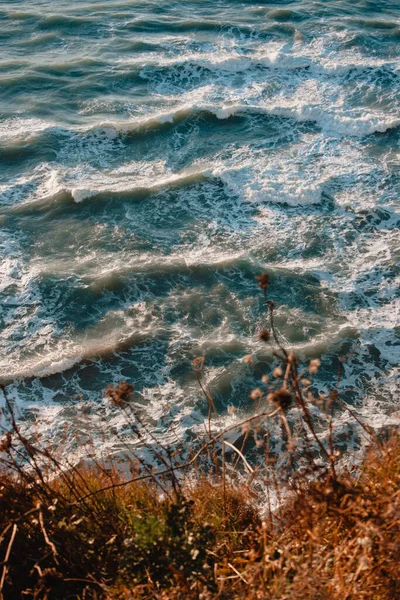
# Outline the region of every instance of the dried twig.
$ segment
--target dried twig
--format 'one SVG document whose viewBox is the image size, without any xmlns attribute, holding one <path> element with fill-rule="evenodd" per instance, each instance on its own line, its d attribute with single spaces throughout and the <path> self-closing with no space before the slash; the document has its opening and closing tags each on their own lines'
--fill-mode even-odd
<svg viewBox="0 0 400 600">
<path fill-rule="evenodd" d="M 250 465 L 246 459 L 241 451 L 236 447 L 232 444 L 225 440 L 224 439 L 223 444 L 228 446 L 232 449 L 242 458 L 243 462 L 250 473 L 251 474 L 255 473 L 254 472 L 254 470 Z"/>
<path fill-rule="evenodd" d="M 8 563 L 14 541 L 17 531 L 18 527 L 16 523 L 14 523 L 10 539 L 4 560 L 4 564 L 2 574 L 0 581 L 0 600 L 3 600 L 3 594 L 2 592 L 7 572 L 8 568 Z"/>
<path fill-rule="evenodd" d="M 42 513 L 40 509 L 40 504 L 38 504 L 38 506 L 39 514 L 38 512 L 40 526 L 46 543 L 51 549 L 55 563 L 58 564 L 57 554 L 57 550 L 55 545 L 50 539 L 45 528 L 43 517 Z"/>
</svg>

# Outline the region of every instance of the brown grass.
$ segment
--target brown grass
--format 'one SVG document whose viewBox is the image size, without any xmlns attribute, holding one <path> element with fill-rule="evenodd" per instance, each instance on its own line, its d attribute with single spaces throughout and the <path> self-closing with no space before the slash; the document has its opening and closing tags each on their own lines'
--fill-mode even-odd
<svg viewBox="0 0 400 600">
<path fill-rule="evenodd" d="M 394 435 L 388 442 L 372 446 L 356 479 L 345 473 L 333 481 L 330 475 L 309 483 L 304 477 L 292 479 L 287 498 L 279 512 L 263 518 L 259 513 L 260 498 L 249 485 L 199 477 L 191 483 L 186 482 L 178 494 L 162 495 L 155 483 L 133 483 L 95 494 L 80 503 L 70 484 L 85 480 L 85 491 L 102 489 L 110 479 L 105 474 L 82 468 L 70 476 L 70 483 L 60 477 L 48 483 L 45 492 L 40 483 L 29 486 L 4 473 L 1 482 L 1 568 L 4 599 L 25 598 L 61 599 L 72 598 L 156 598 L 168 600 L 185 598 L 312 599 L 318 600 L 395 599 L 400 598 L 400 438 Z"/>
</svg>

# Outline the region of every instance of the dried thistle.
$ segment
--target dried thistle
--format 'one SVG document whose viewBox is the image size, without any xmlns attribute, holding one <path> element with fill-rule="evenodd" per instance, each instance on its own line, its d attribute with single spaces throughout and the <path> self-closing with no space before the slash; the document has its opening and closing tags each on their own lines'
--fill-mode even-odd
<svg viewBox="0 0 400 600">
<path fill-rule="evenodd" d="M 259 282 L 259 286 L 262 290 L 266 290 L 269 284 L 270 284 L 270 280 L 268 274 L 265 272 L 264 272 L 260 275 L 255 277 L 255 279 Z"/>
<path fill-rule="evenodd" d="M 110 400 L 112 404 L 116 406 L 120 406 L 126 403 L 130 400 L 134 390 L 134 385 L 130 384 L 125 381 L 121 381 L 118 385 L 114 387 L 110 385 L 106 387 L 105 397 Z"/>
<path fill-rule="evenodd" d="M 279 390 L 268 395 L 267 399 L 278 406 L 284 411 L 288 409 L 292 403 L 293 399 L 291 394 L 283 388 Z"/>
<path fill-rule="evenodd" d="M 319 359 L 314 359 L 310 361 L 309 367 L 309 371 L 312 375 L 313 374 L 317 373 L 319 366 L 320 368 L 321 362 Z"/>
<path fill-rule="evenodd" d="M 265 329 L 262 329 L 259 334 L 259 338 L 261 341 L 268 342 L 270 338 L 271 335 L 269 330 Z"/>
<path fill-rule="evenodd" d="M 261 389 L 259 388 L 255 388 L 257 389 L 253 389 L 250 394 L 250 398 L 253 400 L 256 400 L 262 397 L 263 393 Z"/>
<path fill-rule="evenodd" d="M 4 438 L 2 439 L 0 443 L 0 452 L 6 452 L 11 448 L 12 444 L 12 436 L 10 432 L 8 431 L 7 431 Z"/>
<path fill-rule="evenodd" d="M 192 362 L 193 367 L 196 372 L 200 372 L 202 371 L 205 359 L 204 357 L 196 357 Z"/>
</svg>

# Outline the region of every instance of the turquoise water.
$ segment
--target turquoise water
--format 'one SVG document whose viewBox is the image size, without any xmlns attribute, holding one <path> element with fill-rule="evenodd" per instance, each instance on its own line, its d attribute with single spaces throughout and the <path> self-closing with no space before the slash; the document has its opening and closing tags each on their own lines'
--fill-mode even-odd
<svg viewBox="0 0 400 600">
<path fill-rule="evenodd" d="M 116 436 L 124 424 L 101 397 L 105 385 L 127 379 L 135 383 L 137 408 L 164 440 L 189 439 L 201 430 L 206 409 L 190 364 L 196 356 L 206 356 L 206 376 L 220 413 L 218 428 L 232 421 L 226 407 L 233 403 L 244 413 L 252 408 L 248 395 L 255 379 L 273 362 L 272 349 L 258 341 L 257 333 L 265 324 L 265 306 L 254 276 L 267 269 L 272 281 L 270 293 L 277 306 L 276 322 L 289 347 L 303 360 L 322 355 L 322 368 L 317 381 L 321 391 L 336 380 L 339 356 L 347 356 L 342 384 L 344 398 L 356 405 L 366 421 L 379 428 L 398 411 L 399 350 L 400 34 L 400 3 L 385 1 L 265 2 L 214 1 L 156 2 L 151 1 L 23 0 L 0 4 L 0 376 L 29 426 L 54 440 L 68 439 L 67 427 L 90 435 L 103 429 Z M 250 352 L 259 363 L 254 370 L 242 360 Z M 346 414 L 337 414 L 337 428 L 346 427 Z"/>
</svg>

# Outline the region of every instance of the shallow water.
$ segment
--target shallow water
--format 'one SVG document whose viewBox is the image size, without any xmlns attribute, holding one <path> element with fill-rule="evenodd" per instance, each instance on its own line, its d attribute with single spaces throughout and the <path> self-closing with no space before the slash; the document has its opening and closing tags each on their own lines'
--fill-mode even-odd
<svg viewBox="0 0 400 600">
<path fill-rule="evenodd" d="M 100 449 L 105 443 L 99 433 L 106 428 L 108 449 L 117 449 L 124 422 L 101 397 L 106 385 L 126 378 L 134 383 L 141 413 L 162 440 L 191 439 L 201 429 L 206 410 L 190 361 L 205 355 L 207 378 L 220 413 L 218 428 L 233 421 L 227 405 L 250 411 L 249 389 L 272 360 L 272 350 L 256 339 L 266 320 L 265 306 L 254 276 L 267 269 L 272 281 L 270 295 L 277 305 L 276 322 L 287 344 L 303 359 L 322 355 L 322 367 L 316 382 L 321 391 L 335 384 L 339 356 L 347 356 L 341 386 L 344 398 L 357 406 L 364 419 L 378 429 L 398 412 L 399 350 L 400 6 L 398 2 L 347 1 L 311 2 L 194 1 L 178 2 L 73 0 L 69 3 L 45 0 L 32 3 L 22 0 L 0 4 L 0 304 L 1 378 L 29 427 L 54 441 L 75 444 L 78 431 L 95 438 Z M 242 359 L 250 351 L 260 362 L 254 371 Z M 346 415 L 337 414 L 337 427 L 346 427 Z"/>
</svg>

